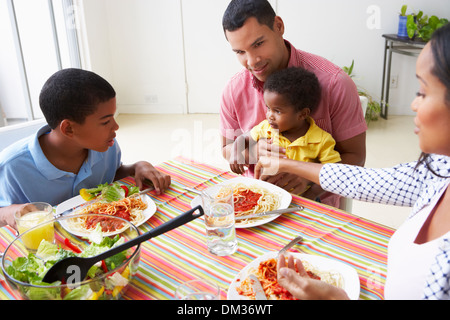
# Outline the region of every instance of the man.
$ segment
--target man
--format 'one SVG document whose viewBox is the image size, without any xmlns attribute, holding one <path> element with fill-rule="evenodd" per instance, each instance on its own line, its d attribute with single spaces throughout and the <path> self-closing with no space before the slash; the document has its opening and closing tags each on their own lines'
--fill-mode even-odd
<svg viewBox="0 0 450 320">
<path fill-rule="evenodd" d="M 356 87 L 353 81 L 340 68 L 323 58 L 297 49 L 283 38 L 284 30 L 284 23 L 266 0 L 233 0 L 226 9 L 223 19 L 223 27 L 226 38 L 239 61 L 245 68 L 231 79 L 223 91 L 221 106 L 221 129 L 224 157 L 231 163 L 235 163 L 238 158 L 231 146 L 234 140 L 241 134 L 248 131 L 265 119 L 266 107 L 263 98 L 263 85 L 268 76 L 275 71 L 289 67 L 301 67 L 315 73 L 322 87 L 322 97 L 318 108 L 311 115 L 318 126 L 331 134 L 336 141 L 336 149 L 341 155 L 343 163 L 363 166 L 365 162 L 365 132 L 367 128 Z M 339 197 L 322 191 L 314 194 L 309 193 L 314 187 L 303 193 L 307 188 L 307 183 L 301 178 L 285 172 L 269 178 L 267 180 L 295 194 L 299 194 L 312 199 L 319 197 L 321 202 L 337 207 L 340 206 Z M 262 141 L 258 145 L 258 154 L 272 153 L 276 152 L 283 156 L 284 150 Z M 254 160 L 249 163 L 248 175 L 252 175 Z"/>
</svg>

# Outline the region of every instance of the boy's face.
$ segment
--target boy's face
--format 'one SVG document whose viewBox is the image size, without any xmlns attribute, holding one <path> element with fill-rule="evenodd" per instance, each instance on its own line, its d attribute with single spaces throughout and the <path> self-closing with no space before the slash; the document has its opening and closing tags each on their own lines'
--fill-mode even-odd
<svg viewBox="0 0 450 320">
<path fill-rule="evenodd" d="M 260 81 L 265 82 L 268 76 L 274 72 L 286 67 L 289 59 L 289 54 L 283 39 L 284 27 L 283 21 L 277 16 L 275 20 L 273 30 L 266 25 L 259 24 L 256 18 L 253 17 L 246 20 L 242 27 L 234 31 L 226 31 L 226 35 L 227 39 L 230 44 L 232 49 L 236 54 L 240 63 L 246 68 Z"/>
<path fill-rule="evenodd" d="M 307 124 L 305 120 L 309 113 L 306 108 L 298 112 L 284 96 L 277 93 L 265 90 L 264 95 L 264 99 L 267 107 L 266 118 L 273 129 L 279 130 L 280 133 L 287 134 L 291 133 L 295 135 L 296 132 L 302 132 L 304 128 Z"/>
<path fill-rule="evenodd" d="M 83 124 L 72 123 L 73 135 L 74 141 L 79 144 L 80 147 L 100 152 L 104 152 L 108 150 L 109 147 L 113 146 L 117 131 L 119 127 L 114 118 L 114 116 L 116 109 L 116 97 L 106 102 L 101 103 L 97 106 L 97 110 L 91 115 L 87 116 Z"/>
</svg>

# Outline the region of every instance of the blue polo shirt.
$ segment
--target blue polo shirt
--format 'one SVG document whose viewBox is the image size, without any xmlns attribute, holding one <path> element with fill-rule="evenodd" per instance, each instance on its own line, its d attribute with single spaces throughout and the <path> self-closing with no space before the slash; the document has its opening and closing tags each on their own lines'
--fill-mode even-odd
<svg viewBox="0 0 450 320">
<path fill-rule="evenodd" d="M 38 139 L 41 135 L 49 133 L 51 128 L 47 125 L 38 130 L 37 134 L 21 140 L 4 149 L 0 154 L 0 207 L 31 202 L 46 202 L 52 205 L 56 205 L 79 194 L 79 190 L 83 188 L 91 188 L 106 182 L 112 182 L 121 163 L 121 151 L 117 141 L 107 151 L 102 153 L 90 150 L 87 158 L 77 174 L 60 170 L 51 164 L 45 156 L 40 146 Z"/>
</svg>

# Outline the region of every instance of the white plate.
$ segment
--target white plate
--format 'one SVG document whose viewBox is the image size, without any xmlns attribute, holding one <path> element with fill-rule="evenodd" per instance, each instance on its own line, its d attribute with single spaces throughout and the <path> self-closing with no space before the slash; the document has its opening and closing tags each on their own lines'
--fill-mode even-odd
<svg viewBox="0 0 450 320">
<path fill-rule="evenodd" d="M 351 300 L 355 300 L 359 299 L 360 293 L 360 286 L 359 277 L 355 269 L 339 261 L 314 255 L 290 252 L 288 253 L 303 261 L 307 261 L 316 268 L 325 271 L 331 271 L 340 273 L 344 281 L 344 289 Z M 227 294 L 227 300 L 248 300 L 248 297 L 239 295 L 236 289 L 240 284 L 240 282 L 245 280 L 248 276 L 250 270 L 258 267 L 260 263 L 269 259 L 277 256 L 278 252 L 269 252 L 257 258 L 250 263 L 243 269 L 239 273 L 234 279 L 230 285 Z"/>
<path fill-rule="evenodd" d="M 226 185 L 233 184 L 242 183 L 248 186 L 254 185 L 258 185 L 266 189 L 272 193 L 276 193 L 280 194 L 280 205 L 277 209 L 281 209 L 288 208 L 292 201 L 292 197 L 290 193 L 279 187 L 270 183 L 256 179 L 244 177 L 238 177 L 223 182 L 218 185 Z M 264 219 L 259 218 L 254 220 L 254 222 L 239 222 L 237 219 L 235 226 L 237 228 L 248 228 L 261 225 L 269 222 L 275 219 L 281 215 L 271 215 Z M 197 195 L 191 202 L 191 207 L 193 208 L 197 206 L 202 204 L 201 197 Z"/>
<path fill-rule="evenodd" d="M 87 202 L 79 195 L 60 203 L 56 209 L 56 214 L 57 216 L 67 210 L 84 204 Z M 139 222 L 136 226 L 137 227 L 146 222 L 149 218 L 153 216 L 156 211 L 156 205 L 152 199 L 146 194 L 141 195 L 143 201 L 147 203 L 147 208 L 143 212 L 144 217 L 143 221 Z M 65 224 L 66 220 L 63 220 L 61 224 L 67 231 L 78 236 L 82 236 L 83 238 L 87 234 L 74 231 L 69 229 L 66 223 Z M 77 211 L 74 211 L 73 214 L 77 214 Z M 113 235 L 114 233 L 108 234 Z"/>
</svg>

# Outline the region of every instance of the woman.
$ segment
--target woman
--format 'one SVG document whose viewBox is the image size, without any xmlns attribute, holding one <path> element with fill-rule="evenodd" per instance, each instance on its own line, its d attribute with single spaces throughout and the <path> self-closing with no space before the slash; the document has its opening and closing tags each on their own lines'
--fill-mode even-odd
<svg viewBox="0 0 450 320">
<path fill-rule="evenodd" d="M 396 205 L 413 206 L 413 211 L 405 223 L 395 232 L 390 241 L 388 251 L 388 272 L 385 288 L 385 299 L 450 299 L 450 293 L 450 120 L 450 23 L 436 31 L 429 43 L 425 46 L 417 60 L 416 75 L 420 85 L 420 89 L 410 108 L 416 112 L 415 123 L 415 132 L 418 136 L 422 155 L 417 162 L 401 165 L 388 169 L 373 169 L 337 164 L 314 164 L 275 158 L 261 158 L 256 168 L 255 176 L 260 177 L 281 172 L 292 172 L 321 185 L 323 189 L 343 196 L 360 200 Z M 327 285 L 322 282 L 303 277 L 304 273 L 301 262 L 290 257 L 286 266 L 284 257 L 280 257 L 279 264 L 278 282 L 296 297 L 302 299 L 344 299 L 348 298 L 343 290 Z M 293 270 L 296 263 L 299 269 L 299 274 Z"/>
</svg>

